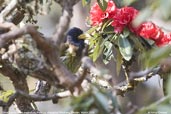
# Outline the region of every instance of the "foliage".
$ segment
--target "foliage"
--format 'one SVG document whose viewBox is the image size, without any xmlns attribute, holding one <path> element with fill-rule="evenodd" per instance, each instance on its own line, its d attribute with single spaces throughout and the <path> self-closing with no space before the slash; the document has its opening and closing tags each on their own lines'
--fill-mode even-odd
<svg viewBox="0 0 171 114">
<path fill-rule="evenodd" d="M 118 108 L 118 105 L 116 99 L 112 94 L 112 93 L 107 91 L 103 88 L 100 88 L 95 85 L 93 85 L 87 92 L 83 93 L 78 97 L 73 97 L 72 103 L 71 104 L 73 108 L 74 111 L 79 112 L 83 111 L 88 112 L 92 112 L 100 114 L 110 114 L 115 110 L 113 109 Z M 108 107 L 112 107 L 111 109 Z M 117 113 L 116 111 L 115 113 Z"/>
<path fill-rule="evenodd" d="M 14 91 L 13 90 L 9 90 L 7 91 L 2 91 L 0 96 L 0 100 L 5 101 L 3 102 L 8 102 L 10 96 L 14 94 Z"/>
<path fill-rule="evenodd" d="M 149 5 L 148 5 L 138 13 L 134 20 L 127 20 L 126 16 L 121 18 L 122 17 L 115 17 L 111 12 L 107 12 L 106 7 L 111 7 L 110 5 L 105 3 L 105 0 L 100 0 L 102 1 L 97 1 L 101 10 L 97 8 L 96 3 L 92 8 L 90 12 L 90 23 L 91 29 L 84 34 L 79 37 L 82 39 L 88 39 L 91 51 L 90 55 L 94 61 L 102 54 L 103 60 L 105 64 L 109 63 L 114 56 L 117 62 L 117 73 L 120 72 L 121 65 L 124 64 L 123 60 L 131 61 L 133 56 L 139 54 L 139 63 L 142 63 L 142 69 L 152 68 L 158 66 L 160 66 L 161 62 L 164 58 L 170 57 L 170 46 L 164 46 L 170 43 L 170 33 L 166 33 L 155 24 L 151 22 L 146 22 L 146 18 L 150 17 L 153 12 L 159 8 L 164 11 L 163 18 L 168 19 L 170 18 L 169 10 L 166 10 L 170 4 L 164 5 L 166 2 L 157 1 L 153 4 L 149 2 Z M 144 108 L 138 112 L 138 114 L 145 113 L 152 111 L 163 111 L 169 113 L 169 108 L 170 103 L 166 103 L 166 102 L 162 103 L 158 106 L 154 102 L 154 105 L 147 107 L 148 111 Z M 114 0 L 118 6 L 119 3 L 122 6 L 126 5 L 130 5 L 135 2 L 139 2 L 138 0 L 128 1 L 121 0 L 121 1 Z M 118 24 L 122 19 L 127 22 L 122 25 Z M 169 102 L 170 97 L 166 95 L 166 98 Z M 103 13 L 106 13 L 107 17 L 103 17 Z M 118 53 L 115 55 L 112 50 L 114 50 Z M 118 14 L 123 16 L 122 12 Z M 116 22 L 118 21 L 116 25 L 112 22 Z M 128 11 L 126 15 L 130 15 Z M 148 40 L 140 40 L 143 38 Z M 133 26 L 129 24 L 132 22 Z M 96 14 L 99 17 L 95 17 Z M 123 27 L 121 29 L 118 27 Z M 109 45 L 104 45 L 107 43 Z M 108 57 L 110 59 L 105 59 Z M 166 8 L 162 7 L 166 6 Z M 110 17 L 114 17 L 113 19 Z M 121 19 L 119 21 L 117 19 Z"/>
</svg>

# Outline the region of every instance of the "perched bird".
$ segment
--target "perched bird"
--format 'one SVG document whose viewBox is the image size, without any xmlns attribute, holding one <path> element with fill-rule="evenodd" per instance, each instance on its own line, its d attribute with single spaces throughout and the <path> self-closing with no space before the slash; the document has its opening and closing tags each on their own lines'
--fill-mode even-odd
<svg viewBox="0 0 171 114">
<path fill-rule="evenodd" d="M 68 31 L 66 35 L 66 39 L 64 40 L 66 40 L 66 44 L 69 46 L 68 50 L 71 54 L 72 52 L 72 55 L 80 56 L 80 54 L 81 54 L 83 49 L 84 49 L 85 46 L 84 41 L 83 39 L 79 39 L 78 37 L 82 34 L 83 34 L 83 31 L 80 29 L 75 27 L 73 28 L 72 28 Z"/>
<path fill-rule="evenodd" d="M 61 58 L 64 63 L 68 68 L 69 69 L 73 72 L 76 72 L 79 67 L 81 62 L 80 61 L 82 54 L 82 52 L 85 46 L 84 39 L 79 39 L 79 36 L 84 33 L 83 32 L 80 28 L 74 27 L 70 29 L 67 33 L 65 39 L 65 45 L 67 48 L 62 52 L 63 54 Z"/>
</svg>

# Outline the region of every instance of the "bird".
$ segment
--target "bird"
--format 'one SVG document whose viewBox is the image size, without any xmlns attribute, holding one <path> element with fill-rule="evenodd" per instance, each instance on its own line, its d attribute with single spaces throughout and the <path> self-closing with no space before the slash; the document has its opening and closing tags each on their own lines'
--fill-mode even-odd
<svg viewBox="0 0 171 114">
<path fill-rule="evenodd" d="M 83 50 L 85 46 L 84 41 L 84 39 L 79 39 L 79 37 L 82 33 L 83 35 L 83 32 L 80 28 L 74 27 L 72 28 L 67 32 L 66 36 L 65 40 L 66 38 L 66 44 L 69 45 L 69 50 L 68 51 L 74 55 L 78 55 L 77 56 L 82 53 L 82 49 Z"/>
<path fill-rule="evenodd" d="M 64 42 L 64 43 L 67 48 L 66 48 L 61 52 L 63 53 L 61 57 L 61 58 L 63 62 L 67 67 L 70 70 L 74 73 L 77 71 L 80 66 L 81 62 L 80 61 L 82 60 L 80 60 L 82 56 L 82 53 L 85 47 L 85 44 L 84 39 L 79 39 L 79 36 L 84 33 L 83 32 L 80 28 L 74 27 L 70 29 L 69 29 L 67 33 L 66 32 L 66 36 Z"/>
<path fill-rule="evenodd" d="M 69 29 L 65 36 L 64 41 L 61 46 L 60 49 L 61 52 L 60 57 L 61 60 L 68 69 L 69 70 L 74 73 L 76 72 L 81 65 L 81 62 L 82 52 L 85 46 L 84 40 L 83 39 L 79 39 L 79 36 L 84 33 L 83 32 L 80 28 L 74 27 L 70 29 Z M 59 89 L 53 86 L 49 86 L 48 83 L 41 80 L 39 80 L 36 85 L 36 88 L 34 93 L 40 95 L 47 95 L 48 92 L 53 93 L 58 93 Z M 52 101 L 54 104 L 58 102 L 58 99 L 52 99 Z"/>
</svg>

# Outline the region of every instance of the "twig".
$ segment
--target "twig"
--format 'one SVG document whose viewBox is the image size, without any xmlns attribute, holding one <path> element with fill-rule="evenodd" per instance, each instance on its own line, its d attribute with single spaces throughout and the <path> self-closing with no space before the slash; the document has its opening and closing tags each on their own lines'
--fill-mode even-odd
<svg viewBox="0 0 171 114">
<path fill-rule="evenodd" d="M 146 81 L 153 76 L 157 76 L 154 74 L 157 74 L 160 69 L 160 67 L 156 67 L 158 68 L 148 69 L 143 71 L 137 72 L 133 72 L 129 73 L 129 83 L 127 83 L 123 85 L 119 85 L 114 87 L 115 91 L 116 89 L 117 95 L 119 95 L 123 96 L 127 91 L 132 90 L 134 89 L 139 82 L 143 82 Z"/>
<path fill-rule="evenodd" d="M 160 69 L 160 67 L 156 67 L 158 68 L 153 68 L 142 71 L 138 72 L 131 72 L 129 75 L 129 80 L 135 80 L 139 78 L 139 79 L 144 77 L 144 80 L 146 80 L 152 76 L 156 74 L 157 74 Z"/>
<path fill-rule="evenodd" d="M 46 101 L 54 99 L 58 99 L 67 97 L 71 96 L 71 93 L 68 91 L 63 92 L 51 95 L 36 95 L 38 94 L 31 95 L 24 92 L 20 90 L 17 90 L 17 93 L 31 100 L 36 101 Z"/>
<path fill-rule="evenodd" d="M 91 69 L 90 70 L 91 72 L 97 75 L 102 75 L 102 72 L 96 68 L 92 60 L 87 56 L 86 56 L 82 58 L 82 62 L 85 68 Z"/>
<path fill-rule="evenodd" d="M 8 4 L 7 8 L 6 6 L 5 8 L 0 14 L 0 23 L 4 22 L 5 17 L 17 6 L 18 0 L 13 0 Z"/>
<path fill-rule="evenodd" d="M 81 84 L 85 78 L 87 73 L 88 68 L 87 70 L 87 68 L 83 68 L 83 70 L 80 74 L 79 72 L 79 77 L 78 78 L 73 86 L 78 87 L 82 86 L 81 85 Z"/>
</svg>

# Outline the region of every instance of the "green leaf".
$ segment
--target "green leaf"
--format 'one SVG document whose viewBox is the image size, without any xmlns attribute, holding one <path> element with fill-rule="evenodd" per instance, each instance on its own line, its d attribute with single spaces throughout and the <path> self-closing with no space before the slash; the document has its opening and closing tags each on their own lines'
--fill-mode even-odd
<svg viewBox="0 0 171 114">
<path fill-rule="evenodd" d="M 154 67 L 159 64 L 161 60 L 167 57 L 169 57 L 169 56 L 171 52 L 171 46 L 166 46 L 164 47 L 156 47 L 156 48 L 149 51 L 143 54 L 140 59 L 143 61 L 141 62 L 145 64 L 143 65 L 146 67 Z"/>
<path fill-rule="evenodd" d="M 123 61 L 122 60 L 122 56 L 119 50 L 117 48 L 116 51 L 116 55 L 117 53 L 116 58 L 116 73 L 118 77 L 121 69 L 121 66 Z"/>
<path fill-rule="evenodd" d="M 97 28 L 98 30 L 98 26 L 94 26 L 96 27 L 92 27 L 85 33 L 91 34 L 96 31 Z"/>
<path fill-rule="evenodd" d="M 100 36 L 98 39 L 98 41 L 95 46 L 95 48 L 93 54 L 93 61 L 96 61 L 98 57 L 99 57 L 102 52 L 104 45 L 101 45 L 102 39 Z"/>
<path fill-rule="evenodd" d="M 125 60 L 129 61 L 132 57 L 133 52 L 132 47 L 128 39 L 122 35 L 121 35 L 119 39 L 118 40 L 119 49 L 121 54 Z"/>
<path fill-rule="evenodd" d="M 126 39 L 130 34 L 130 31 L 128 29 L 124 29 L 123 34 L 123 35 Z"/>
<path fill-rule="evenodd" d="M 168 95 L 171 96 L 171 75 L 170 73 L 168 80 L 166 90 Z"/>
<path fill-rule="evenodd" d="M 124 6 L 128 6 L 135 2 L 137 0 L 122 0 L 122 1 L 124 5 Z"/>
<path fill-rule="evenodd" d="M 82 0 L 82 5 L 84 6 L 88 5 L 91 1 L 92 0 Z"/>
<path fill-rule="evenodd" d="M 116 108 L 119 108 L 119 103 L 118 105 L 117 97 L 112 94 L 112 92 L 108 93 L 108 95 L 112 102 L 112 106 Z"/>
<path fill-rule="evenodd" d="M 113 51 L 112 50 L 113 44 L 111 42 L 107 41 L 106 41 L 104 45 L 105 45 L 103 52 L 103 61 L 105 64 L 109 64 L 108 63 L 111 59 L 111 58 L 115 57 L 113 55 Z"/>
<path fill-rule="evenodd" d="M 72 110 L 77 111 L 88 111 L 90 108 L 94 103 L 94 97 L 92 97 L 91 92 L 91 90 L 88 91 L 83 93 L 76 97 L 75 96 L 71 97 L 72 99 L 71 100 L 71 104 L 70 105 L 72 109 Z"/>
<path fill-rule="evenodd" d="M 106 0 L 97 0 L 98 3 L 101 9 L 104 11 L 106 10 L 108 4 Z"/>
<path fill-rule="evenodd" d="M 1 92 L 0 96 L 0 100 L 5 101 L 3 102 L 8 102 L 8 101 L 10 97 L 10 96 L 14 94 L 14 91 L 13 90 L 9 90 L 7 91 Z"/>
<path fill-rule="evenodd" d="M 140 51 L 145 51 L 145 49 L 142 44 L 138 37 L 135 37 L 135 35 L 130 35 L 129 37 L 133 42 L 136 49 Z"/>
<path fill-rule="evenodd" d="M 113 33 L 114 31 L 114 29 L 111 25 L 111 23 L 114 21 L 110 19 L 105 21 L 104 21 L 101 28 L 101 31 L 105 31 L 108 32 L 109 31 Z"/>
<path fill-rule="evenodd" d="M 104 114 L 109 114 L 108 109 L 109 111 L 108 106 L 109 106 L 107 97 L 96 88 L 93 88 L 93 96 L 95 97 L 95 101 L 99 107 L 100 110 L 103 111 Z"/>
</svg>

